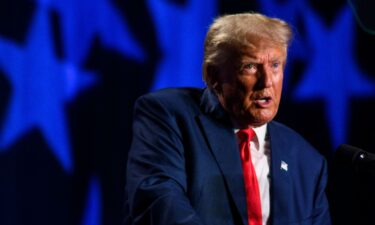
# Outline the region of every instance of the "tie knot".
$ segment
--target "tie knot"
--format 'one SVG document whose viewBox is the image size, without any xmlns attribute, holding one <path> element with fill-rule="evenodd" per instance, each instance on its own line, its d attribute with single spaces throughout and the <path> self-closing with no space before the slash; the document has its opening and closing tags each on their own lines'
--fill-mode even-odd
<svg viewBox="0 0 375 225">
<path fill-rule="evenodd" d="M 240 129 L 237 133 L 238 138 L 242 141 L 248 141 L 252 139 L 255 135 L 255 133 L 253 129 L 251 128 L 247 128 L 245 129 Z"/>
</svg>

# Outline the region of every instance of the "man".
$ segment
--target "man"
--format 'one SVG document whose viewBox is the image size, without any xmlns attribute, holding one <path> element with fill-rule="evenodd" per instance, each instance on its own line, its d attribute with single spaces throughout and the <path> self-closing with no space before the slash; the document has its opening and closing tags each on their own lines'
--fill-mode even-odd
<svg viewBox="0 0 375 225">
<path fill-rule="evenodd" d="M 327 178 L 327 167 L 324 158 L 298 134 L 281 124 L 272 121 L 278 110 L 282 89 L 283 72 L 287 57 L 287 49 L 292 33 L 288 24 L 281 20 L 254 13 L 245 13 L 218 17 L 211 26 L 206 36 L 204 52 L 203 77 L 208 87 L 203 90 L 191 88 L 175 89 L 166 89 L 143 96 L 136 102 L 133 129 L 133 142 L 129 153 L 127 173 L 127 189 L 129 212 L 128 223 L 133 224 L 187 224 L 213 225 L 308 224 L 324 225 L 330 223 L 329 209 L 325 193 Z"/>
</svg>

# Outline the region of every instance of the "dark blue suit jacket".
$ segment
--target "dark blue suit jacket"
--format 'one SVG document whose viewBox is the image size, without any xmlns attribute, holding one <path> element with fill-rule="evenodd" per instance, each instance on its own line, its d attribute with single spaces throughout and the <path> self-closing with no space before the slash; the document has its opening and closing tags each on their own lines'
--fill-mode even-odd
<svg viewBox="0 0 375 225">
<path fill-rule="evenodd" d="M 225 112 L 212 92 L 208 90 L 187 88 L 183 89 L 167 89 L 143 96 L 136 102 L 133 129 L 133 139 L 128 159 L 127 178 L 127 189 L 129 213 L 127 221 L 130 224 L 149 224 L 162 225 L 175 224 L 236 225 L 247 224 L 246 202 L 242 170 L 238 147 L 233 129 Z M 329 210 L 325 192 L 327 177 L 327 165 L 323 157 L 296 132 L 277 122 L 269 122 L 268 133 L 270 137 L 271 157 L 270 177 L 271 181 L 271 225 L 296 224 L 307 225 L 311 224 L 322 225 L 330 224 Z M 282 161 L 288 165 L 287 169 L 281 167 Z"/>
</svg>

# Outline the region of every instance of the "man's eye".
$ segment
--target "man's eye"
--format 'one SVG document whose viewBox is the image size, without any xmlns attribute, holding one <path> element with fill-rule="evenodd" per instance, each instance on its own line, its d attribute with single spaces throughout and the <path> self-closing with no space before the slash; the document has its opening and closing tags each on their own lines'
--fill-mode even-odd
<svg viewBox="0 0 375 225">
<path fill-rule="evenodd" d="M 271 67 L 272 65 L 272 69 L 273 67 L 275 69 L 279 67 L 280 65 L 280 63 L 278 62 L 274 62 L 276 63 L 272 63 Z"/>
<path fill-rule="evenodd" d="M 256 64 L 252 63 L 247 63 L 249 64 L 246 64 L 242 67 L 245 69 L 250 69 L 255 70 L 256 68 Z"/>
</svg>

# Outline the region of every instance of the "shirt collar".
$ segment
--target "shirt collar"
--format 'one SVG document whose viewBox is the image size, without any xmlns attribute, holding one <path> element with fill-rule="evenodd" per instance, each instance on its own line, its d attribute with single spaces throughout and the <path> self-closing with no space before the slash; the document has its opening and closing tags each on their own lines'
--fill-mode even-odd
<svg viewBox="0 0 375 225">
<path fill-rule="evenodd" d="M 264 124 L 264 125 L 254 128 L 252 128 L 254 131 L 257 137 L 259 146 L 264 146 L 266 138 L 267 128 L 267 124 Z"/>
<path fill-rule="evenodd" d="M 258 144 L 258 148 L 259 150 L 259 146 L 264 146 L 266 138 L 267 128 L 267 124 L 264 124 L 264 125 L 257 127 L 251 127 L 254 131 L 256 135 Z M 240 130 L 237 128 L 235 128 L 234 131 L 236 133 Z"/>
</svg>

